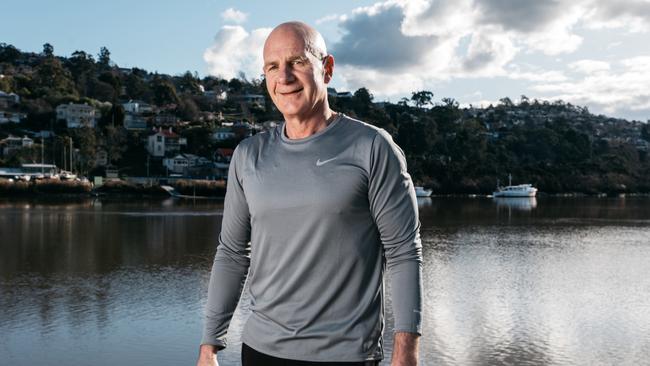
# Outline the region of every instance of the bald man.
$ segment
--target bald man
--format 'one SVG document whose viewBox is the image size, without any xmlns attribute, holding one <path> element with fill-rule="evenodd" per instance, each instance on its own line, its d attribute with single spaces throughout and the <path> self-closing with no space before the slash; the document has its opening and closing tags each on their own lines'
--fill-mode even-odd
<svg viewBox="0 0 650 366">
<path fill-rule="evenodd" d="M 217 352 L 226 347 L 226 332 L 247 276 L 251 313 L 243 329 L 242 365 L 377 365 L 383 356 L 384 307 L 383 280 L 385 268 L 390 276 L 394 319 L 394 346 L 392 365 L 416 365 L 418 342 L 421 330 L 421 247 L 417 206 L 413 184 L 407 172 L 404 154 L 386 131 L 331 110 L 327 98 L 327 85 L 333 76 L 334 58 L 328 54 L 322 36 L 305 23 L 292 22 L 279 25 L 269 35 L 264 46 L 264 72 L 268 93 L 284 118 L 284 123 L 275 129 L 242 141 L 234 152 L 230 167 L 222 227 L 210 278 L 204 332 L 197 365 L 217 365 Z"/>
</svg>

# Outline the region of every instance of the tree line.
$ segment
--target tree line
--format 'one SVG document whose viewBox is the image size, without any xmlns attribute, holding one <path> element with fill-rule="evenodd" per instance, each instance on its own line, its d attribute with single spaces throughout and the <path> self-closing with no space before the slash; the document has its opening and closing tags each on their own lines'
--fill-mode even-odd
<svg viewBox="0 0 650 366">
<path fill-rule="evenodd" d="M 417 184 L 429 187 L 442 194 L 491 193 L 498 179 L 504 182 L 511 173 L 515 183 L 532 183 L 543 192 L 554 193 L 572 192 L 599 193 L 650 192 L 650 165 L 646 141 L 650 142 L 650 129 L 646 123 L 616 119 L 590 113 L 587 108 L 560 101 L 531 100 L 523 95 L 517 103 L 506 97 L 494 105 L 482 108 L 462 107 L 452 98 L 446 97 L 436 100 L 433 91 L 417 91 L 395 103 L 377 103 L 368 88 L 360 88 L 349 98 L 331 97 L 332 108 L 387 130 L 405 152 L 410 173 Z M 212 76 L 201 77 L 189 71 L 173 76 L 149 72 L 140 68 L 121 69 L 111 60 L 109 49 L 102 47 L 96 57 L 83 51 L 76 51 L 69 57 L 54 56 L 54 46 L 45 44 L 41 53 L 25 53 L 8 44 L 0 44 L 0 90 L 18 93 L 22 99 L 19 109 L 27 114 L 27 121 L 20 127 L 3 125 L 0 129 L 0 137 L 6 137 L 13 129 L 54 130 L 57 136 L 45 154 L 62 167 L 62 153 L 70 142 L 86 157 L 84 171 L 92 173 L 92 157 L 97 148 L 107 149 L 111 163 L 121 168 L 129 175 L 143 174 L 146 169 L 156 169 L 147 162 L 143 141 L 146 133 L 126 131 L 121 126 L 125 114 L 120 102 L 136 99 L 155 105 L 161 110 L 188 122 L 179 132 L 188 139 L 187 152 L 209 157 L 217 147 L 234 147 L 238 140 L 216 143 L 208 137 L 221 123 L 219 118 L 245 120 L 252 123 L 282 119 L 266 93 L 263 79 L 247 79 L 244 75 L 228 80 Z M 102 112 L 97 128 L 68 130 L 55 119 L 54 107 L 69 101 L 93 104 Z M 248 107 L 230 98 L 223 100 L 205 97 L 204 91 L 227 92 L 229 96 L 248 93 L 265 95 L 266 105 Z M 16 164 L 30 160 L 40 161 L 40 151 L 36 150 L 0 164 Z"/>
</svg>

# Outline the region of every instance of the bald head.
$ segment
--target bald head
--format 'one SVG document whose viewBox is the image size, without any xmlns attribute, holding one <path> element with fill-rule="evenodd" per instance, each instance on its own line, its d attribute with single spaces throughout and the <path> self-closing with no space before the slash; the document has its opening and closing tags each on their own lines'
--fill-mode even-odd
<svg viewBox="0 0 650 366">
<path fill-rule="evenodd" d="M 265 53 L 268 47 L 274 47 L 280 42 L 287 39 L 296 39 L 302 41 L 305 49 L 319 60 L 321 60 L 327 56 L 327 51 L 324 39 L 318 31 L 312 27 L 302 22 L 294 21 L 283 23 L 274 28 L 267 38 L 264 47 Z"/>
</svg>

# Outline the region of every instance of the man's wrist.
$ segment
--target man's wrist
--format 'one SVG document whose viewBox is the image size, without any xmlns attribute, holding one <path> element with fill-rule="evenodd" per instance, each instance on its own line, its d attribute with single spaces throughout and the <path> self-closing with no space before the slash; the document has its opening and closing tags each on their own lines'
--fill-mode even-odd
<svg viewBox="0 0 650 366">
<path fill-rule="evenodd" d="M 200 352 L 199 352 L 201 357 L 211 357 L 217 353 L 219 348 L 215 345 L 207 344 L 202 344 L 200 347 Z"/>
</svg>

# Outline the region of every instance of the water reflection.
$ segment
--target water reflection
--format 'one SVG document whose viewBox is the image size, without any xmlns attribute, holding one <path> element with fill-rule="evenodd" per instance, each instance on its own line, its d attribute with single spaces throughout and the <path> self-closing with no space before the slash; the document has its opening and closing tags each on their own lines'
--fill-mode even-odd
<svg viewBox="0 0 650 366">
<path fill-rule="evenodd" d="M 536 203 L 506 205 L 484 198 L 437 198 L 418 200 L 422 225 L 424 301 L 421 365 L 544 365 L 645 364 L 650 357 L 650 284 L 647 260 L 650 255 L 650 199 L 541 199 L 538 207 Z M 29 365 L 44 362 L 66 365 L 85 365 L 90 355 L 95 365 L 168 365 L 193 364 L 200 335 L 202 312 L 209 273 L 221 221 L 222 205 L 215 202 L 86 200 L 66 203 L 31 201 L 0 202 L 0 320 L 0 364 Z M 238 365 L 240 333 L 249 311 L 245 295 L 231 324 L 230 347 L 220 355 L 223 365 Z M 386 329 L 392 328 L 391 301 L 388 297 Z M 386 332 L 386 358 L 390 358 L 392 336 Z"/>
<path fill-rule="evenodd" d="M 498 209 L 514 210 L 529 211 L 537 207 L 537 199 L 534 197 L 494 197 L 493 199 Z"/>
</svg>

